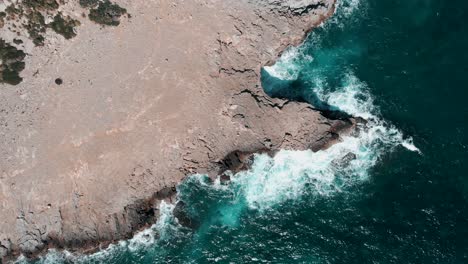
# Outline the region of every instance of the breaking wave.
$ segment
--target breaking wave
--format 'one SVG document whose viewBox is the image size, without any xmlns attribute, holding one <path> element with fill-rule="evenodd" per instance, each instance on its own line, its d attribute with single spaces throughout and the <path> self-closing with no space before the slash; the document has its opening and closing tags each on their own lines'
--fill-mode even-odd
<svg viewBox="0 0 468 264">
<path fill-rule="evenodd" d="M 68 251 L 58 251 L 53 249 L 49 250 L 48 254 L 33 262 L 35 264 L 52 264 L 75 263 L 79 264 L 96 263 L 117 263 L 123 259 L 126 259 L 127 255 L 142 255 L 139 253 L 154 250 L 155 245 L 175 235 L 179 232 L 180 228 L 176 218 L 173 215 L 174 205 L 162 201 L 159 207 L 160 215 L 158 220 L 153 226 L 138 233 L 131 240 L 122 241 L 111 245 L 105 249 L 93 254 L 87 255 L 72 253 Z M 25 257 L 21 257 L 14 263 L 21 264 L 25 264 L 30 263 Z"/>
<path fill-rule="evenodd" d="M 240 183 L 243 187 L 249 207 L 260 209 L 270 207 L 278 203 L 296 199 L 305 192 L 326 195 L 345 191 L 347 186 L 360 183 L 368 179 L 370 170 L 379 160 L 381 156 L 399 146 L 415 152 L 420 152 L 410 138 L 405 138 L 402 132 L 381 118 L 378 107 L 374 103 L 370 90 L 364 82 L 360 81 L 349 67 L 346 58 L 360 55 L 361 49 L 358 41 L 345 46 L 331 47 L 323 40 L 332 27 L 336 32 L 345 22 L 346 25 L 354 23 L 352 14 L 357 11 L 364 13 L 363 4 L 358 0 L 338 1 L 336 13 L 331 20 L 312 33 L 305 45 L 298 47 L 291 47 L 281 56 L 276 64 L 264 68 L 262 79 L 265 90 L 269 95 L 307 101 L 319 109 L 339 111 L 366 120 L 359 125 L 357 132 L 342 138 L 340 142 L 327 149 L 314 153 L 310 151 L 281 151 L 273 158 L 263 155 L 257 156 L 253 168 L 234 177 L 234 181 Z M 299 88 L 296 83 L 302 84 Z"/>
<path fill-rule="evenodd" d="M 379 117 L 378 109 L 373 103 L 373 99 L 365 84 L 359 81 L 353 74 L 349 72 L 343 76 L 341 85 L 331 92 L 324 86 L 317 86 L 307 92 L 314 92 L 317 98 L 331 109 L 338 109 L 352 116 L 363 118 L 355 132 L 341 138 L 340 142 L 327 149 L 318 152 L 282 150 L 273 157 L 266 155 L 257 155 L 251 170 L 239 173 L 233 177 L 233 181 L 242 190 L 249 207 L 262 210 L 287 201 L 297 199 L 304 193 L 330 196 L 337 192 L 343 192 L 349 186 L 363 182 L 369 178 L 369 171 L 379 160 L 381 156 L 399 146 L 403 147 L 411 151 L 420 152 L 410 138 L 404 138 L 402 132 Z"/>
<path fill-rule="evenodd" d="M 317 152 L 282 150 L 272 157 L 265 154 L 256 155 L 251 169 L 232 175 L 230 183 L 222 183 L 219 179 L 212 183 L 206 175 L 193 175 L 178 187 L 178 197 L 188 206 L 184 209 L 198 225 L 196 233 L 192 238 L 191 244 L 202 243 L 205 236 L 213 226 L 238 227 L 245 213 L 253 211 L 259 214 L 287 203 L 293 203 L 305 196 L 332 197 L 337 194 L 348 192 L 349 188 L 366 182 L 370 177 L 371 168 L 377 164 L 383 155 L 398 147 L 402 147 L 415 152 L 420 152 L 409 137 L 404 137 L 402 132 L 382 118 L 367 85 L 359 79 L 346 62 L 347 57 L 360 55 L 361 48 L 358 42 L 352 42 L 349 46 L 330 48 L 323 41 L 323 36 L 333 27 L 341 28 L 348 20 L 357 19 L 352 14 L 358 11 L 363 12 L 363 4 L 358 0 L 338 1 L 336 13 L 332 19 L 310 34 L 308 41 L 304 45 L 287 49 L 275 64 L 264 68 L 262 72 L 262 81 L 266 94 L 306 101 L 323 110 L 341 111 L 355 117 L 362 118 L 354 132 L 341 138 L 339 142 L 326 149 Z M 52 251 L 37 263 L 62 263 L 69 261 L 76 263 L 107 263 L 128 258 L 128 254 L 137 256 L 139 251 L 148 258 L 164 260 L 165 247 L 173 237 L 184 237 L 185 233 L 173 215 L 174 205 L 162 202 L 160 206 L 161 216 L 156 224 L 140 233 L 130 240 L 121 242 L 95 254 L 88 256 L 79 256 L 66 252 Z M 189 247 L 183 249 L 189 252 L 197 252 Z M 304 85 L 294 88 L 296 81 Z"/>
</svg>

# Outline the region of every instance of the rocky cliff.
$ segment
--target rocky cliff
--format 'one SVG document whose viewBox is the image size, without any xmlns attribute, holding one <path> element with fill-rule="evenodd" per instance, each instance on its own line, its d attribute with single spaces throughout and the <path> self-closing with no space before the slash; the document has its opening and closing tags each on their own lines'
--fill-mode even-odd
<svg viewBox="0 0 468 264">
<path fill-rule="evenodd" d="M 50 247 L 66 248 L 85 252 L 114 241 L 131 237 L 134 232 L 155 221 L 158 215 L 158 200 L 174 198 L 175 186 L 190 173 L 206 173 L 213 176 L 227 169 L 243 168 L 239 153 L 285 149 L 318 149 L 337 139 L 341 131 L 352 125 L 350 120 L 331 120 L 303 103 L 270 98 L 263 92 L 260 81 L 260 67 L 274 60 L 288 45 L 300 43 L 308 31 L 333 13 L 334 0 L 244 0 L 142 1 L 120 0 L 115 2 L 130 15 L 120 19 L 117 27 L 97 25 L 81 16 L 86 10 L 76 1 L 65 1 L 57 10 L 65 17 L 78 21 L 74 38 L 68 39 L 48 28 L 43 32 L 44 43 L 39 47 L 26 37 L 19 37 L 6 26 L 1 29 L 2 38 L 27 54 L 24 59 L 26 67 L 21 73 L 22 82 L 16 85 L 0 84 L 0 240 L 0 256 L 5 259 L 19 255 L 34 256 Z"/>
</svg>

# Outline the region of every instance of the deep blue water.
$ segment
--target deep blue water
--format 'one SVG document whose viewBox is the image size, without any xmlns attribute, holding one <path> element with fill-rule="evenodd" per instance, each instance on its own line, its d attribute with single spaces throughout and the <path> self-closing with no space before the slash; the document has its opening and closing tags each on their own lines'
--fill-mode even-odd
<svg viewBox="0 0 468 264">
<path fill-rule="evenodd" d="M 229 185 L 210 184 L 202 174 L 191 177 L 179 187 L 179 199 L 187 204 L 188 213 L 199 226 L 195 231 L 180 227 L 171 215 L 172 205 L 162 205 L 163 215 L 157 225 L 130 241 L 123 242 L 93 256 L 78 257 L 51 252 L 41 263 L 213 263 L 370 263 L 468 263 L 468 104 L 464 102 L 468 96 L 468 2 L 460 0 L 342 0 L 335 15 L 321 27 L 313 31 L 303 46 L 288 50 L 276 65 L 264 69 L 262 78 L 265 91 L 271 95 L 309 102 L 318 108 L 339 110 L 370 120 L 359 133 L 324 151 L 316 153 L 308 152 L 282 151 L 276 157 L 258 156 L 252 170 L 237 175 Z M 357 158 L 344 165 L 339 161 L 350 152 Z"/>
</svg>

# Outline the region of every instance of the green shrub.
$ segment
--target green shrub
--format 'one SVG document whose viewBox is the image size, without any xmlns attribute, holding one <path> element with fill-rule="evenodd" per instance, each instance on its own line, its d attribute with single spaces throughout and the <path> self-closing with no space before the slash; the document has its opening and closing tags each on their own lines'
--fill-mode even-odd
<svg viewBox="0 0 468 264">
<path fill-rule="evenodd" d="M 22 81 L 22 78 L 19 76 L 20 72 L 24 70 L 25 66 L 24 59 L 26 54 L 22 50 L 18 50 L 17 48 L 7 43 L 2 39 L 0 39 L 0 62 L 1 60 L 0 69 L 0 83 L 6 83 L 16 85 Z"/>
<path fill-rule="evenodd" d="M 53 22 L 52 22 L 48 25 L 57 33 L 63 36 L 67 39 L 70 39 L 76 36 L 75 27 L 79 25 L 81 23 L 77 20 L 75 20 L 69 17 L 65 17 L 60 13 L 58 13 L 54 18 Z"/>
<path fill-rule="evenodd" d="M 125 9 L 107 0 L 99 3 L 99 5 L 95 8 L 90 10 L 89 19 L 95 22 L 103 25 L 114 26 L 118 26 L 120 23 L 120 17 L 127 12 Z"/>
</svg>

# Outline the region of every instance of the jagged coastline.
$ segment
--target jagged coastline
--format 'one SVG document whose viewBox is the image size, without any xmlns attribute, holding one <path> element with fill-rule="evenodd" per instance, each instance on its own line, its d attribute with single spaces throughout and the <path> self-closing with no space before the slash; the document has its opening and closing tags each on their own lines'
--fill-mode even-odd
<svg viewBox="0 0 468 264">
<path fill-rule="evenodd" d="M 204 71 L 210 78 L 209 83 L 214 87 L 227 86 L 214 94 L 223 98 L 220 104 L 206 112 L 211 116 L 214 110 L 220 117 L 199 126 L 204 130 L 192 137 L 195 124 L 165 123 L 181 131 L 188 128 L 189 138 L 183 143 L 186 134 L 166 141 L 174 141 L 179 147 L 168 146 L 170 150 L 154 153 L 140 143 L 149 144 L 145 140 L 155 133 L 165 134 L 151 128 L 142 136 L 143 140 L 137 140 L 139 135 L 129 135 L 137 127 L 141 127 L 140 117 L 147 114 L 154 105 L 149 102 L 135 104 L 141 108 L 133 113 L 129 108 L 130 121 L 116 122 L 121 127 L 108 129 L 101 136 L 98 128 L 88 135 L 68 139 L 72 146 L 66 146 L 64 152 L 56 150 L 64 146 L 63 140 L 56 145 L 55 153 L 45 149 L 47 158 L 53 158 L 52 166 L 63 167 L 61 163 L 71 162 L 58 159 L 56 155 L 78 155 L 69 173 L 57 173 L 71 178 L 72 188 L 65 190 L 64 196 L 50 197 L 42 191 L 68 185 L 66 179 L 54 186 L 43 187 L 40 197 L 46 208 L 39 208 L 35 204 L 24 206 L 30 202 L 19 197 L 12 199 L 8 191 L 0 192 L 0 196 L 13 203 L 18 202 L 21 206 L 0 207 L 0 214 L 5 216 L 8 212 L 20 215 L 0 226 L 1 231 L 8 230 L 8 224 L 14 224 L 16 230 L 5 232 L 0 237 L 1 258 L 6 262 L 22 254 L 31 259 L 42 254 L 49 248 L 55 248 L 90 253 L 119 240 L 130 238 L 138 231 L 155 222 L 158 215 L 158 201 L 165 200 L 174 201 L 176 185 L 190 173 L 206 173 L 214 177 L 228 170 L 236 171 L 247 169 L 252 155 L 260 151 L 272 153 L 280 149 L 323 149 L 339 139 L 340 133 L 347 133 L 354 124 L 353 120 L 328 119 L 306 104 L 271 98 L 264 94 L 260 84 L 260 68 L 264 65 L 270 65 L 290 45 L 299 45 L 313 28 L 333 14 L 336 2 L 323 0 L 299 1 L 270 1 L 259 4 L 254 1 L 244 1 L 220 4 L 217 8 L 226 8 L 223 15 L 229 19 L 221 23 L 220 28 L 234 22 L 234 27 L 224 32 L 215 29 L 215 54 L 207 51 L 197 58 L 204 63 L 213 63 Z M 121 179 L 133 190 L 123 190 L 124 197 L 115 203 L 110 212 L 95 215 L 90 222 L 85 216 L 100 208 L 94 200 L 101 197 L 81 198 L 90 196 L 75 182 L 82 178 L 91 179 L 109 172 L 103 167 L 113 167 L 118 162 L 126 159 L 125 155 L 134 156 L 133 160 L 118 169 L 131 168 L 123 177 L 112 172 L 107 179 Z M 57 169 L 37 167 L 38 158 L 27 157 L 22 160 L 31 162 L 34 166 L 25 168 L 22 162 L 9 161 L 4 164 L 2 187 L 15 185 L 26 177 L 38 174 L 45 175 Z M 114 141 L 125 140 L 138 143 L 137 153 L 128 149 L 99 151 L 100 155 L 88 155 L 90 150 L 86 145 L 101 144 L 102 137 L 125 134 Z M 164 64 L 173 60 L 182 62 L 184 57 L 169 58 L 163 54 L 160 62 L 154 58 L 150 62 L 153 66 L 143 67 L 144 76 L 162 74 L 153 68 L 157 63 Z M 156 7 L 179 12 L 187 17 L 194 17 L 194 6 L 173 6 L 163 1 Z M 38 87 L 54 77 L 43 75 L 18 86 L 15 90 L 24 92 L 24 86 Z M 117 160 L 93 170 L 88 159 L 110 155 Z M 174 14 L 158 17 L 158 21 L 166 21 L 170 25 L 180 21 Z M 127 6 L 132 14 L 144 6 L 122 1 L 121 6 Z M 166 155 L 161 161 L 168 160 L 166 168 L 158 172 L 159 164 L 154 155 Z M 36 181 L 25 186 L 15 187 L 23 192 L 35 189 Z M 67 43 L 60 40 L 49 46 L 65 50 Z M 22 137 L 17 130 L 3 130 L 1 134 Z M 39 59 L 29 62 L 34 66 L 50 66 Z M 61 116 L 46 108 L 42 113 L 49 113 L 55 121 Z M 210 96 L 211 88 L 200 88 L 202 96 Z M 117 35 L 108 30 L 104 33 L 108 41 Z M 37 129 L 43 121 L 31 121 L 31 128 Z M 1 91 L 1 100 L 5 101 L 11 91 Z M 153 92 L 147 90 L 145 96 L 157 97 L 159 91 Z M 161 86 L 165 87 L 164 83 L 155 81 L 148 87 Z M 172 69 L 182 68 L 181 73 L 191 75 L 177 63 Z M 241 17 L 246 5 L 252 12 Z M 64 200 L 57 205 L 53 202 L 45 202 L 59 198 Z M 32 142 L 40 142 L 45 139 L 32 136 Z M 14 149 L 11 144 L 3 143 L 4 149 Z M 36 51 L 35 57 L 42 56 L 48 52 Z M 69 87 L 82 87 L 75 82 L 70 82 Z M 14 110 L 9 113 L 5 120 L 15 116 Z M 169 180 L 164 179 L 165 173 L 173 173 Z M 91 29 L 83 38 L 89 37 L 95 32 Z M 184 97 L 185 102 L 193 103 L 190 97 Z M 69 150 L 84 147 L 84 152 Z M 207 149 L 209 154 L 200 153 L 200 149 Z M 139 158 L 150 164 L 139 164 Z M 75 42 L 82 41 L 79 34 Z M 201 80 L 206 81 L 208 77 L 202 76 Z M 92 118 L 83 122 L 93 122 Z M 21 147 L 17 142 L 13 147 Z M 109 148 L 106 143 L 101 148 Z M 6 158 L 10 153 L 2 153 Z M 230 124 L 223 127 L 224 121 Z M 74 205 L 69 208 L 70 201 Z M 44 133 L 48 130 L 41 128 Z"/>
</svg>

